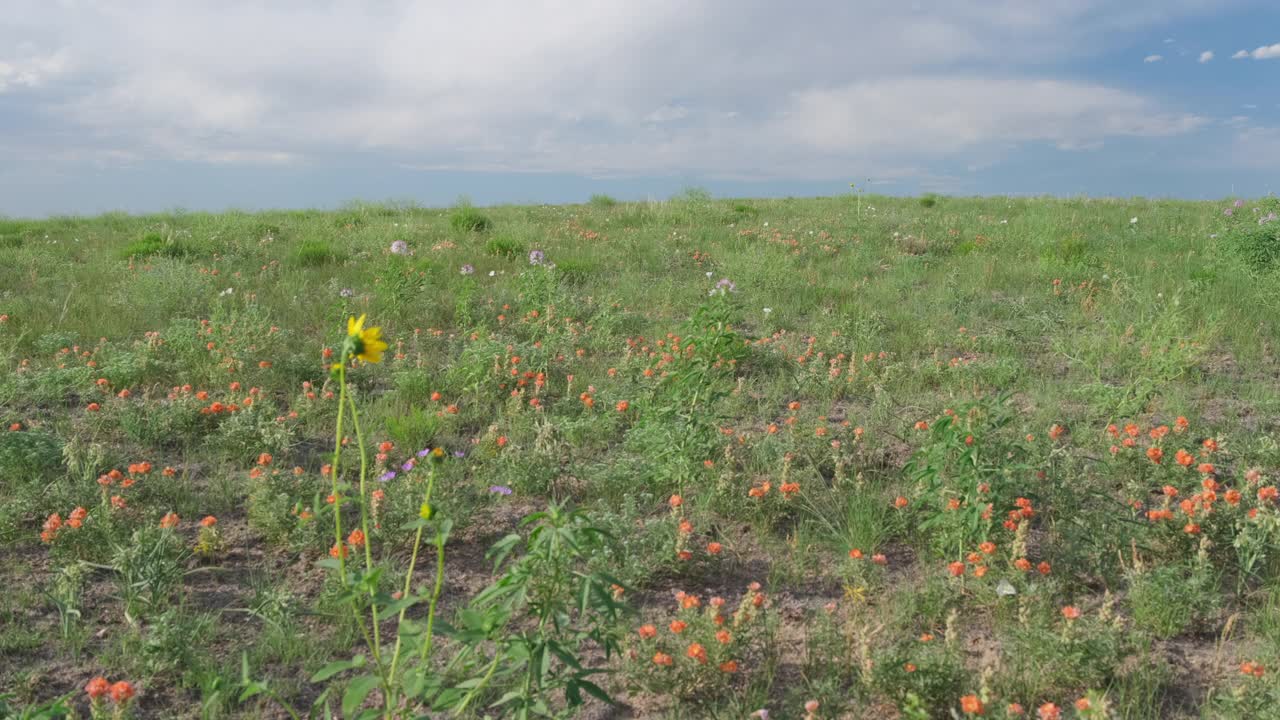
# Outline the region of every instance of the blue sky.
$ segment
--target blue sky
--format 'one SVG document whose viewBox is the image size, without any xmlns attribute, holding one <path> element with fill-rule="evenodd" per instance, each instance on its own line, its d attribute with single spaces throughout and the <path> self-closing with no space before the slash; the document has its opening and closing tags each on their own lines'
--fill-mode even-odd
<svg viewBox="0 0 1280 720">
<path fill-rule="evenodd" d="M 19 216 L 155 210 L 333 206 L 355 199 L 447 204 L 464 195 L 479 203 L 580 201 L 599 191 L 624 199 L 666 197 L 690 185 L 733 196 L 826 195 L 846 192 L 852 180 L 883 193 L 1133 195 L 1207 198 L 1272 193 L 1280 178 L 1280 3 L 1268 0 L 661 0 L 301 1 L 7 0 L 0 32 L 0 214 Z"/>
</svg>

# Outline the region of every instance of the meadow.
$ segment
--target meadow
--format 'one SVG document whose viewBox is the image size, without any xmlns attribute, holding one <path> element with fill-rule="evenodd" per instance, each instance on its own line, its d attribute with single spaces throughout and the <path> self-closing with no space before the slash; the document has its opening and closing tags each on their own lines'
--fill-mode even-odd
<svg viewBox="0 0 1280 720">
<path fill-rule="evenodd" d="M 1213 201 L 848 196 L 816 199 L 720 200 L 693 189 L 666 201 L 491 208 L 356 204 L 337 210 L 0 220 L 0 717 L 5 718 L 1005 718 L 1280 718 L 1280 225 L 1277 199 Z"/>
</svg>

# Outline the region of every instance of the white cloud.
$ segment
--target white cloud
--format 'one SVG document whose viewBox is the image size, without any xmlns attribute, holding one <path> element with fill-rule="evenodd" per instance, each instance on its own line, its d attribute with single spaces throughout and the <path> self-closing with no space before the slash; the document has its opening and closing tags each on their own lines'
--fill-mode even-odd
<svg viewBox="0 0 1280 720">
<path fill-rule="evenodd" d="M 1162 55 L 1156 54 L 1145 56 L 1142 62 L 1147 63 L 1156 63 L 1161 61 L 1164 59 Z"/>
<path fill-rule="evenodd" d="M 68 71 L 70 65 L 68 55 L 64 50 L 44 55 L 26 55 L 8 60 L 0 60 L 0 93 L 19 87 L 37 88 Z"/>
<path fill-rule="evenodd" d="M 1199 63 L 1203 64 L 1211 61 L 1214 59 L 1215 55 L 1213 51 L 1203 51 L 1199 57 Z"/>
<path fill-rule="evenodd" d="M 1262 46 L 1257 48 L 1250 53 L 1251 57 L 1256 60 L 1275 59 L 1280 57 L 1280 43 L 1276 43 L 1268 46 Z"/>
<path fill-rule="evenodd" d="M 644 121 L 651 123 L 666 123 L 684 119 L 689 116 L 689 110 L 684 106 L 667 104 L 657 109 L 645 116 Z"/>
<path fill-rule="evenodd" d="M 851 159 L 874 158 L 882 168 L 920 170 L 933 158 L 973 152 L 988 158 L 1019 142 L 1043 142 L 1070 149 L 1092 148 L 1112 137 L 1169 135 L 1192 130 L 1204 121 L 1131 91 L 1046 77 L 1048 64 L 1086 56 L 1129 32 L 1219 8 L 1219 0 L 920 0 L 912 3 L 744 0 L 729 6 L 714 0 L 476 0 L 472 3 L 330 0 L 321 10 L 303 0 L 267 4 L 243 0 L 64 0 L 12 0 L 0 45 L 29 43 L 20 71 L 0 69 L 0 91 L 22 73 L 47 96 L 37 110 L 71 134 L 141 157 L 161 157 L 208 163 L 281 164 L 346 152 L 380 153 L 412 166 L 613 173 L 697 170 L 746 176 L 844 171 Z M 57 68 L 28 69 L 37 57 L 62 58 Z"/>
<path fill-rule="evenodd" d="M 1274 169 L 1280 161 L 1280 127 L 1243 127 L 1235 134 L 1230 153 L 1226 159 L 1236 166 L 1266 170 Z"/>
<path fill-rule="evenodd" d="M 1243 49 L 1238 51 L 1232 55 L 1232 59 L 1246 59 L 1250 57 L 1249 51 Z"/>
<path fill-rule="evenodd" d="M 798 145 L 810 145 L 823 152 L 902 151 L 924 146 L 937 153 L 951 153 L 973 147 L 1042 140 L 1069 149 L 1093 147 L 1108 136 L 1167 136 L 1191 131 L 1208 122 L 1203 117 L 1163 111 L 1154 103 L 1131 93 L 1101 86 L 1061 81 L 985 77 L 925 76 L 870 81 L 835 89 L 798 92 L 774 126 Z"/>
</svg>

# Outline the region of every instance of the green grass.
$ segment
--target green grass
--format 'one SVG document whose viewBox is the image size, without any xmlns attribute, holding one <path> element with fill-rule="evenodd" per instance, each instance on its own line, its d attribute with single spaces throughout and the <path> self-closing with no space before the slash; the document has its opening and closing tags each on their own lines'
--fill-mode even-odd
<svg viewBox="0 0 1280 720">
<path fill-rule="evenodd" d="M 963 695 L 983 693 L 988 716 L 1106 693 L 1115 717 L 1250 717 L 1279 668 L 1280 512 L 1256 495 L 1280 473 L 1280 274 L 1269 200 L 1224 215 L 1225 203 L 1101 199 L 893 197 L 717 200 L 694 188 L 666 202 L 625 203 L 599 194 L 584 205 L 437 209 L 360 203 L 337 210 L 0 220 L 0 555 L 26 560 L 0 569 L 0 579 L 22 589 L 0 604 L 0 688 L 22 687 L 24 704 L 75 692 L 98 673 L 142 686 L 138 716 L 274 717 L 275 705 L 261 698 L 239 702 L 240 656 L 288 702 L 304 708 L 326 689 L 310 676 L 331 661 L 371 651 L 322 561 L 334 541 L 327 477 L 336 409 L 325 350 L 340 347 L 348 317 L 365 314 L 391 344 L 384 362 L 350 373 L 367 441 L 392 443 L 375 474 L 390 470 L 371 537 L 374 564 L 391 575 L 405 569 L 423 490 L 403 464 L 428 445 L 465 453 L 442 466 L 432 511 L 452 520 L 443 621 L 495 576 L 484 550 L 552 500 L 580 507 L 612 540 L 588 562 L 620 579 L 637 614 L 608 628 L 624 645 L 604 689 L 648 717 L 743 716 L 765 706 L 777 717 L 804 717 L 803 702 L 819 697 L 830 716 L 949 717 Z M 763 582 L 762 623 L 732 646 L 743 666 L 729 679 L 683 654 L 693 638 L 719 649 L 704 604 L 716 595 L 735 605 Z M 56 606 L 33 594 L 85 560 L 75 626 L 63 632 Z M 216 515 L 224 547 L 212 559 L 190 556 L 201 516 Z M 676 663 L 665 675 L 635 627 L 654 622 Z M 65 521 L 77 506 L 88 512 L 84 527 L 39 538 L 50 513 Z M 1212 510 L 1178 504 L 1205 495 L 1198 462 L 1214 463 Z M 1179 448 L 1200 454 L 1207 437 L 1221 445 L 1185 469 L 1172 459 Z M 128 488 L 99 477 L 147 461 Z M 1018 531 L 1001 525 L 1025 500 L 1035 510 Z M 1182 416 L 1191 427 L 1154 441 L 1147 433 Z M 156 528 L 168 511 L 182 516 L 171 545 Z M 700 595 L 701 611 L 673 607 L 675 590 Z M 1105 428 L 1140 425 L 1132 450 Z M 1242 661 L 1267 666 L 1261 683 L 1239 673 Z M 472 670 L 463 659 L 439 676 L 460 682 Z M 496 672 L 491 702 L 518 685 Z M 1230 488 L 1258 515 L 1231 514 Z M 675 616 L 689 618 L 689 637 L 665 631 Z M 443 639 L 441 663 L 466 641 Z M 1143 454 L 1156 441 L 1165 453 L 1158 466 Z M 433 552 L 413 584 L 434 578 Z M 1164 507 L 1175 519 L 1150 521 L 1146 512 Z M 1052 570 L 1014 570 L 1020 558 Z"/>
</svg>

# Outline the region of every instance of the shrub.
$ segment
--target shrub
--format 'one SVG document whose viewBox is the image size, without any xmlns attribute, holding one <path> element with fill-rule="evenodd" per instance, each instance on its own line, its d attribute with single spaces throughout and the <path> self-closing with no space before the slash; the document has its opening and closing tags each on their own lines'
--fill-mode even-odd
<svg viewBox="0 0 1280 720">
<path fill-rule="evenodd" d="M 524 243 L 517 239 L 506 236 L 496 236 L 489 239 L 485 245 L 485 251 L 490 255 L 512 259 L 524 255 L 526 251 L 526 247 Z"/>
<path fill-rule="evenodd" d="M 934 193 L 927 193 L 920 197 L 918 203 L 925 208 L 933 208 L 938 204 L 941 198 L 940 196 Z"/>
<path fill-rule="evenodd" d="M 1242 259 L 1252 270 L 1260 272 L 1267 271 L 1280 265 L 1280 220 L 1257 225 L 1249 223 L 1239 225 L 1224 235 L 1224 240 L 1234 253 Z"/>
<path fill-rule="evenodd" d="M 128 245 L 120 252 L 123 259 L 147 257 L 157 255 L 174 258 L 180 258 L 190 254 L 189 248 L 177 241 L 171 236 L 166 238 L 157 232 L 149 232 Z"/>
<path fill-rule="evenodd" d="M 614 198 L 606 194 L 592 194 L 589 200 L 589 204 L 594 207 L 604 209 L 612 208 L 618 204 L 618 201 Z"/>
<path fill-rule="evenodd" d="M 15 482 L 37 479 L 62 470 L 62 446 L 56 439 L 44 433 L 29 431 L 0 433 L 0 476 L 8 478 Z"/>
<path fill-rule="evenodd" d="M 479 210 L 469 205 L 464 205 L 454 209 L 450 217 L 450 224 L 455 232 L 483 232 L 489 230 L 492 224 L 490 219 Z"/>
<path fill-rule="evenodd" d="M 297 263 L 305 267 L 317 267 L 337 263 L 345 259 L 345 255 L 337 250 L 328 242 L 317 240 L 304 240 L 298 246 L 294 254 L 294 258 Z"/>
</svg>

